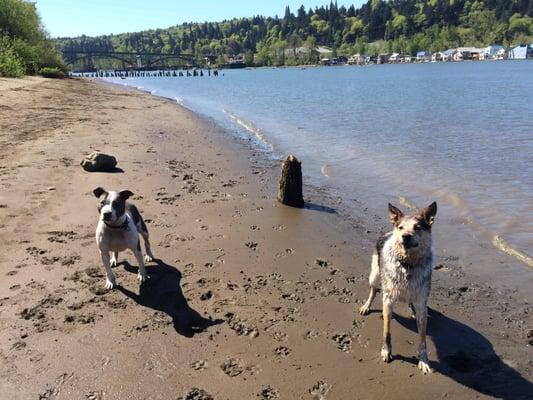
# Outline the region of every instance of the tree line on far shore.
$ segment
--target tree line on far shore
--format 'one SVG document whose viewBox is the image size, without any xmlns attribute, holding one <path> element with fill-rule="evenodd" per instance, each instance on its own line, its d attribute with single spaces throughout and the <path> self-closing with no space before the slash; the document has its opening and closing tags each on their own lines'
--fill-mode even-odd
<svg viewBox="0 0 533 400">
<path fill-rule="evenodd" d="M 0 0 L 0 76 L 17 77 L 24 75 L 33 75 L 39 73 L 46 76 L 57 77 L 61 76 L 65 73 L 66 68 L 60 52 L 56 49 L 55 45 L 48 37 L 42 25 L 34 4 L 26 1 L 18 0 Z"/>
<path fill-rule="evenodd" d="M 273 66 L 317 63 L 319 56 L 316 46 L 329 46 L 333 51 L 333 55 L 374 54 L 385 52 L 399 52 L 414 54 L 421 50 L 437 51 L 460 46 L 481 46 L 498 43 L 508 46 L 523 43 L 533 43 L 533 0 L 369 0 L 359 8 L 339 6 L 333 1 L 329 5 L 307 10 L 302 5 L 294 14 L 287 6 L 283 18 L 258 16 L 228 20 L 220 22 L 186 23 L 168 28 L 94 37 L 59 38 L 55 41 L 61 49 L 73 51 L 119 51 L 157 53 L 182 53 L 194 55 L 200 63 L 208 55 L 219 64 L 226 62 L 229 57 L 242 54 L 247 65 Z"/>
</svg>

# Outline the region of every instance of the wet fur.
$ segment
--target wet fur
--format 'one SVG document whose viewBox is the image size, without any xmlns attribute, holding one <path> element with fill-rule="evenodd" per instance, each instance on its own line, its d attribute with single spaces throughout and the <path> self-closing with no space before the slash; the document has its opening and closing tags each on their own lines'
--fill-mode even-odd
<svg viewBox="0 0 533 400">
<path fill-rule="evenodd" d="M 142 283 L 149 277 L 146 273 L 144 262 L 149 262 L 153 260 L 149 239 L 148 231 L 143 219 L 137 208 L 126 200 L 134 194 L 130 190 L 124 190 L 119 192 L 109 191 L 99 187 L 93 190 L 94 195 L 99 198 L 98 209 L 100 216 L 96 231 L 96 240 L 106 272 L 106 288 L 111 289 L 116 285 L 115 278 L 111 268 L 116 266 L 119 252 L 128 249 L 132 250 L 139 264 L 138 280 Z M 142 256 L 139 234 L 143 237 L 146 251 L 146 256 Z"/>
<path fill-rule="evenodd" d="M 369 278 L 370 288 L 370 293 L 366 303 L 359 309 L 362 315 L 367 314 L 380 286 L 383 299 L 383 315 L 384 325 L 381 355 L 384 361 L 388 362 L 392 360 L 390 325 L 394 304 L 400 301 L 408 302 L 416 318 L 419 336 L 419 347 L 418 352 L 419 362 L 418 367 L 425 373 L 431 372 L 427 355 L 426 342 L 427 304 L 430 293 L 433 255 L 432 250 L 431 228 L 437 211 L 437 203 L 433 203 L 414 216 L 406 216 L 397 208 L 389 204 L 389 216 L 393 229 L 378 240 L 372 256 L 371 271 Z"/>
</svg>

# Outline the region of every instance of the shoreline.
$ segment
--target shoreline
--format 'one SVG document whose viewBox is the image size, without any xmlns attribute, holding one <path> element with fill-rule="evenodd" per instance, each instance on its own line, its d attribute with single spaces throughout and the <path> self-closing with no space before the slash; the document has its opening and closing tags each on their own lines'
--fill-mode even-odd
<svg viewBox="0 0 533 400">
<path fill-rule="evenodd" d="M 531 389 L 531 345 L 527 345 L 532 309 L 521 293 L 497 292 L 489 285 L 476 283 L 453 259 L 436 269 L 430 304 L 434 311 L 429 323 L 430 358 L 438 372 L 424 377 L 412 363 L 416 338 L 406 307 L 399 306 L 393 329 L 393 350 L 398 357 L 389 366 L 378 361 L 381 326 L 379 301 L 370 317 L 360 317 L 356 310 L 366 296 L 369 256 L 379 226 L 371 225 L 372 216 L 358 215 L 354 218 L 328 212 L 339 201 L 319 189 L 307 186 L 304 195 L 312 206 L 303 210 L 290 209 L 275 202 L 278 163 L 264 159 L 247 140 L 230 139 L 218 127 L 175 102 L 130 89 L 77 80 L 61 81 L 43 80 L 15 91 L 0 86 L 5 98 L 0 100 L 2 143 L 11 143 L 11 153 L 2 151 L 1 237 L 10 258 L 0 263 L 5 278 L 0 284 L 2 386 L 10 397 L 72 398 L 95 393 L 95 398 L 165 398 L 185 396 L 198 386 L 218 399 L 251 398 L 324 398 L 402 398 L 408 395 L 426 398 L 444 395 L 461 400 L 494 395 L 519 399 L 524 390 Z M 138 293 L 133 256 L 120 255 L 130 262 L 116 267 L 120 290 L 103 292 L 102 270 L 92 236 L 97 216 L 90 190 L 99 183 L 106 187 L 127 186 L 136 194 L 134 200 L 149 223 L 154 252 L 164 262 L 147 267 L 153 277 L 148 292 Z M 77 160 L 94 148 L 116 154 L 124 174 L 90 174 L 82 171 Z M 192 318 L 205 328 L 196 331 L 182 322 Z"/>
<path fill-rule="evenodd" d="M 261 66 L 247 66 L 240 68 L 220 68 L 202 67 L 180 68 L 165 68 L 152 70 L 150 69 L 133 70 L 127 69 L 103 69 L 92 72 L 86 71 L 71 72 L 70 76 L 74 78 L 80 78 L 80 77 L 92 79 L 111 78 L 116 78 L 124 76 L 123 72 L 129 72 L 133 71 L 139 73 L 160 72 L 158 71 L 169 72 L 196 70 L 212 70 L 216 70 L 222 73 L 225 71 L 244 70 L 277 69 L 299 69 L 316 68 L 345 67 L 367 67 L 374 66 L 397 65 L 452 64 L 471 63 L 510 62 L 514 62 L 531 61 L 533 58 L 528 58 L 524 59 L 498 59 L 476 60 L 468 60 L 432 61 L 396 62 L 373 63 L 375 62 L 360 64 L 351 64 L 347 63 L 330 65 L 318 64 L 303 64 L 291 65 L 269 66 L 265 65 Z M 99 71 L 112 71 L 118 75 L 115 76 L 97 76 Z M 167 76 L 179 78 L 183 76 Z M 146 78 L 153 77 L 159 76 L 146 76 Z M 139 76 L 132 76 L 138 78 L 142 78 Z"/>
<path fill-rule="evenodd" d="M 436 230 L 437 256 L 436 262 L 446 261 L 452 258 L 460 259 L 462 267 L 469 269 L 468 274 L 475 276 L 476 280 L 483 283 L 492 283 L 496 280 L 498 289 L 518 290 L 527 293 L 533 282 L 530 275 L 533 267 L 533 258 L 521 247 L 505 239 L 505 235 L 490 226 L 479 221 L 464 209 L 455 208 L 456 199 L 442 193 L 437 195 L 441 210 L 439 226 Z M 359 220 L 364 219 L 364 224 L 372 226 L 372 232 L 382 233 L 389 229 L 385 208 L 387 200 L 411 210 L 422 204 L 414 204 L 414 199 L 405 197 L 405 193 L 384 194 L 383 185 L 380 192 L 374 193 L 383 204 L 382 208 L 375 207 L 370 201 L 374 199 L 363 193 L 348 193 L 342 182 L 331 178 L 322 168 L 330 166 L 324 163 L 321 170 L 321 176 L 316 176 L 316 164 L 313 176 L 308 165 L 303 165 L 304 183 L 312 193 L 328 194 L 329 198 L 337 204 L 336 208 L 343 218 L 350 218 L 355 214 Z M 245 135 L 256 135 L 250 139 L 251 151 L 258 155 L 264 155 L 268 162 L 280 162 L 285 150 L 280 148 L 279 143 L 275 143 L 251 122 L 244 122 L 230 112 L 224 111 L 231 118 L 237 129 L 229 128 L 212 116 L 204 114 L 185 104 L 183 99 L 168 97 L 162 94 L 152 86 L 152 91 L 131 81 L 119 82 L 103 79 L 102 83 L 140 91 L 169 101 L 218 126 L 228 140 L 242 140 L 242 135 L 236 131 L 243 131 Z M 367 240 L 371 247 L 374 237 L 368 235 Z M 409 192 L 415 197 L 423 197 L 415 191 Z M 502 275 L 500 266 L 505 266 L 506 273 Z M 527 296 L 528 301 L 533 302 L 533 296 Z M 361 221 L 354 220 L 354 225 L 358 225 Z M 280 171 L 273 170 L 274 175 Z M 449 209 L 441 208 L 442 204 Z M 445 215 L 448 221 L 443 221 Z"/>
</svg>

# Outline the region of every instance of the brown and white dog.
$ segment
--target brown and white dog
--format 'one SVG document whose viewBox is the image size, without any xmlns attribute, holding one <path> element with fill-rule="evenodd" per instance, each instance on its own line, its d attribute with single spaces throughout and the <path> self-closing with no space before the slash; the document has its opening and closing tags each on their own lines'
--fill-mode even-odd
<svg viewBox="0 0 533 400">
<path fill-rule="evenodd" d="M 379 239 L 372 256 L 371 271 L 369 279 L 370 287 L 370 293 L 366 302 L 360 309 L 360 314 L 366 315 L 381 283 L 383 302 L 383 318 L 384 324 L 381 356 L 384 362 L 392 361 L 390 325 L 394 304 L 398 301 L 404 301 L 408 302 L 416 318 L 419 337 L 418 356 L 419 360 L 418 367 L 424 374 L 432 371 L 429 364 L 426 345 L 427 304 L 430 293 L 433 255 L 432 248 L 431 228 L 437 211 L 437 205 L 435 202 L 421 210 L 415 215 L 407 216 L 397 208 L 389 204 L 389 217 L 394 229 Z"/>
<path fill-rule="evenodd" d="M 116 266 L 119 252 L 128 249 L 132 250 L 137 260 L 139 267 L 137 278 L 142 284 L 148 277 L 144 263 L 152 261 L 154 257 L 150 247 L 148 230 L 137 208 L 126 200 L 134 194 L 130 190 L 114 191 L 107 191 L 99 186 L 92 191 L 95 197 L 99 198 L 98 209 L 100 216 L 96 230 L 96 240 L 106 272 L 106 289 L 112 289 L 116 283 L 111 267 Z M 143 237 L 146 251 L 146 255 L 143 260 L 139 238 L 139 234 Z"/>
</svg>

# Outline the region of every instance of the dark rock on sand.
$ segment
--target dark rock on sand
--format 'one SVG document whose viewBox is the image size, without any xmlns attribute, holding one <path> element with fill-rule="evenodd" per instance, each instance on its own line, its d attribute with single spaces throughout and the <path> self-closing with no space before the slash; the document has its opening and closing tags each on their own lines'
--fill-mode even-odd
<svg viewBox="0 0 533 400">
<path fill-rule="evenodd" d="M 80 164 L 85 171 L 92 172 L 112 172 L 116 171 L 117 160 L 114 156 L 98 152 L 93 152 L 82 160 Z"/>
</svg>

